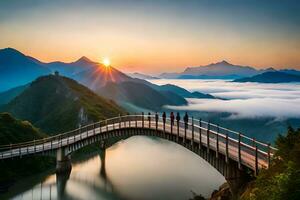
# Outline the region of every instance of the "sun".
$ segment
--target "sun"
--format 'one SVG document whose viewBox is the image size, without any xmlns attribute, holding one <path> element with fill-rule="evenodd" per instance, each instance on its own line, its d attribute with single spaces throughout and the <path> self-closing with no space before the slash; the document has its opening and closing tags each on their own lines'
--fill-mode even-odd
<svg viewBox="0 0 300 200">
<path fill-rule="evenodd" d="M 111 63 L 109 58 L 104 58 L 102 62 L 106 67 L 109 67 Z"/>
</svg>

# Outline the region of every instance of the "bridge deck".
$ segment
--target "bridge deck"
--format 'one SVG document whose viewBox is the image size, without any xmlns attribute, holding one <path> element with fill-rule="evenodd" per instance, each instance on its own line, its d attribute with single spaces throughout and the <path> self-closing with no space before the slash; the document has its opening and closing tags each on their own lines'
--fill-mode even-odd
<svg viewBox="0 0 300 200">
<path fill-rule="evenodd" d="M 157 125 L 157 130 L 163 133 L 169 133 L 167 135 L 179 138 L 189 145 L 196 145 L 204 147 L 223 155 L 253 170 L 255 170 L 268 167 L 270 158 L 275 150 L 276 149 L 269 145 L 259 142 L 238 133 L 238 138 L 232 137 L 232 133 L 236 133 L 227 129 L 223 128 L 204 122 L 193 120 L 185 130 L 185 124 L 181 122 L 177 125 L 176 121 L 171 130 L 171 124 L 168 118 L 165 124 L 165 129 L 161 117 L 156 125 L 154 116 L 150 116 L 150 122 L 147 116 L 135 115 L 136 116 L 129 115 L 100 122 L 77 129 L 67 133 L 39 140 L 11 145 L 0 146 L 0 160 L 5 159 L 39 153 L 57 149 L 62 147 L 66 147 L 86 139 L 92 137 L 106 133 L 110 131 L 121 129 L 136 128 L 150 129 L 155 130 Z M 243 140 L 248 139 L 250 143 L 244 142 Z M 197 121 L 199 125 L 195 125 Z M 263 147 L 259 149 L 259 145 Z M 264 149 L 268 148 L 266 152 Z M 214 126 L 216 130 L 212 128 Z"/>
</svg>

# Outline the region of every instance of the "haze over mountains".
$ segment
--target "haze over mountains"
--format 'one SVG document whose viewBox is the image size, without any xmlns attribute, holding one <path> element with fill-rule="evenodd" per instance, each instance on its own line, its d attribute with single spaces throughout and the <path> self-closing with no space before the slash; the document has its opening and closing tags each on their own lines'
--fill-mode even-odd
<svg viewBox="0 0 300 200">
<path fill-rule="evenodd" d="M 267 72 L 272 72 L 277 71 L 273 68 L 269 68 L 258 70 L 253 67 L 247 66 L 235 65 L 230 63 L 226 61 L 222 61 L 220 62 L 219 62 L 203 66 L 195 67 L 190 67 L 186 68 L 183 72 L 179 73 L 164 73 L 159 76 L 162 78 L 167 78 L 190 79 L 236 79 L 254 76 L 260 74 Z M 300 75 L 300 71 L 295 70 L 291 69 L 284 69 L 282 70 L 278 70 L 278 71 L 287 73 L 289 74 Z"/>
<path fill-rule="evenodd" d="M 49 69 L 43 66 L 38 64 L 34 61 L 15 49 L 10 48 L 0 49 L 0 91 L 2 91 L 15 87 L 26 84 L 30 82 L 41 75 L 45 75 L 51 73 Z"/>
<path fill-rule="evenodd" d="M 271 72 L 267 72 L 250 77 L 242 78 L 234 80 L 234 82 L 250 82 L 267 83 L 285 83 L 296 82 L 300 82 L 300 76 L 298 75 L 290 74 L 285 72 L 279 71 L 275 71 Z"/>
<path fill-rule="evenodd" d="M 6 77 L 6 79 L 0 79 L 1 90 L 6 92 L 0 93 L 0 97 L 4 97 L 0 102 L 0 104 L 5 104 L 19 95 L 27 88 L 22 86 L 28 84 L 33 80 L 42 75 L 54 73 L 56 70 L 61 75 L 69 77 L 75 80 L 89 88 L 99 95 L 115 100 L 116 102 L 125 106 L 129 105 L 128 109 L 132 111 L 136 111 L 144 108 L 154 110 L 158 110 L 164 105 L 182 105 L 187 104 L 186 97 L 193 98 L 214 98 L 213 96 L 200 93 L 192 93 L 177 86 L 170 87 L 158 86 L 144 80 L 130 77 L 113 67 L 106 67 L 100 63 L 94 62 L 85 57 L 83 57 L 76 61 L 70 63 L 58 62 L 44 63 L 32 57 L 26 56 L 13 48 L 8 48 L 0 51 L 0 55 L 3 57 L 0 69 L 1 76 Z M 44 71 L 37 73 L 33 70 L 43 69 Z M 19 81 L 13 82 L 15 76 L 17 76 Z M 15 59 L 18 58 L 18 62 L 13 61 L 10 59 Z M 1 84 L 4 80 L 8 84 Z"/>
</svg>

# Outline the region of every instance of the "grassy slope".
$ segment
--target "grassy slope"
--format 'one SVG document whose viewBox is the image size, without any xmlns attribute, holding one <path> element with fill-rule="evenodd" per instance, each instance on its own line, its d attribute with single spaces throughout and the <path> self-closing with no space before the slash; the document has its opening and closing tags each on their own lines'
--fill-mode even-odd
<svg viewBox="0 0 300 200">
<path fill-rule="evenodd" d="M 76 128 L 81 122 L 81 124 L 116 116 L 120 113 L 124 113 L 124 110 L 113 102 L 100 97 L 87 88 L 68 78 L 60 76 L 49 75 L 39 78 L 33 82 L 31 84 L 24 92 L 9 103 L 4 109 L 4 110 L 12 113 L 19 118 L 29 120 L 36 126 L 40 128 L 44 131 L 50 134 L 55 134 Z M 79 113 L 83 110 L 83 116 L 88 119 L 83 120 Z"/>
<path fill-rule="evenodd" d="M 49 168 L 49 166 L 55 166 L 55 158 L 33 156 L 35 157 L 26 157 L 21 159 L 17 159 L 0 161 L 0 169 L 1 173 L 0 180 L 0 188 L 3 184 L 5 185 L 13 181 L 17 180 L 21 177 L 29 175 L 40 172 Z M 48 136 L 41 132 L 27 121 L 23 121 L 13 118 L 10 114 L 6 113 L 0 113 L 0 144 L 18 143 L 41 138 Z"/>
</svg>

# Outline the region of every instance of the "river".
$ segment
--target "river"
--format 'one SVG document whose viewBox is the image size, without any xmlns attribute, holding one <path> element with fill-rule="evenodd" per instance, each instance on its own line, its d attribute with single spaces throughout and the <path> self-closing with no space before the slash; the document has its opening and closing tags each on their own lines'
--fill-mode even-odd
<svg viewBox="0 0 300 200">
<path fill-rule="evenodd" d="M 72 164 L 72 172 L 68 175 L 62 175 L 58 176 L 54 173 L 47 174 L 42 176 L 36 175 L 37 182 L 34 184 L 26 179 L 22 180 L 7 192 L 12 194 L 12 199 L 83 199 L 87 200 L 100 199 L 109 199 L 148 200 L 152 199 L 161 200 L 169 199 L 176 200 L 187 200 L 193 197 L 193 193 L 201 194 L 206 198 L 225 181 L 224 177 L 199 156 L 179 145 L 165 140 L 152 137 L 140 136 L 136 136 L 121 141 L 106 149 L 105 160 L 105 168 L 103 168 L 103 164 L 100 157 L 100 153 L 86 158 L 79 162 L 75 160 Z M 23 189 L 20 190 L 20 184 Z M 29 179 L 34 179 L 34 176 Z"/>
</svg>

